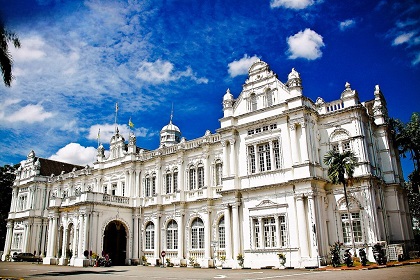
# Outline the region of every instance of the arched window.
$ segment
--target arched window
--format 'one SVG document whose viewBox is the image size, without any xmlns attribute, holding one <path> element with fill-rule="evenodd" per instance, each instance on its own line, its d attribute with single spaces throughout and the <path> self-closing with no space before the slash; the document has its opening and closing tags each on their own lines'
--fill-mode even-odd
<svg viewBox="0 0 420 280">
<path fill-rule="evenodd" d="M 178 227 L 176 221 L 172 220 L 168 223 L 167 228 L 166 237 L 167 245 L 167 249 L 169 250 L 173 249 L 174 250 L 178 249 Z"/>
<path fill-rule="evenodd" d="M 252 93 L 250 96 L 250 105 L 251 111 L 253 111 L 257 110 L 257 98 L 255 94 L 256 93 Z"/>
<path fill-rule="evenodd" d="M 189 170 L 189 184 L 190 190 L 192 190 L 196 189 L 196 170 L 194 166 L 191 166 Z"/>
<path fill-rule="evenodd" d="M 178 170 L 176 169 L 174 169 L 173 174 L 173 192 L 177 192 L 178 190 Z"/>
<path fill-rule="evenodd" d="M 268 107 L 273 105 L 273 92 L 271 90 L 267 90 L 266 95 L 266 106 Z"/>
<path fill-rule="evenodd" d="M 172 193 L 172 175 L 169 170 L 168 170 L 165 175 L 166 190 L 166 194 L 168 194 Z"/>
<path fill-rule="evenodd" d="M 215 167 L 215 185 L 218 186 L 222 185 L 222 181 L 223 171 L 222 167 L 223 167 L 221 162 L 219 161 L 217 161 Z"/>
<path fill-rule="evenodd" d="M 154 249 L 154 234 L 155 236 L 154 224 L 151 222 L 149 222 L 146 227 L 145 234 L 146 234 L 145 239 L 145 249 L 148 250 Z"/>
<path fill-rule="evenodd" d="M 220 249 L 224 249 L 226 248 L 226 244 L 225 227 L 225 221 L 223 216 L 219 221 L 218 230 L 219 247 Z"/>
<path fill-rule="evenodd" d="M 198 189 L 200 189 L 204 187 L 204 168 L 203 164 L 200 163 L 198 166 L 197 170 L 198 176 Z"/>
<path fill-rule="evenodd" d="M 151 196 L 157 195 L 156 194 L 156 175 L 154 172 L 152 175 L 151 190 Z"/>
<path fill-rule="evenodd" d="M 196 218 L 192 223 L 191 230 L 191 249 L 204 249 L 204 224 L 202 220 L 200 218 Z"/>
<path fill-rule="evenodd" d="M 151 187 L 150 189 L 151 183 L 150 185 L 151 181 L 149 175 L 146 175 L 145 180 L 145 197 L 150 197 L 151 195 Z"/>
<path fill-rule="evenodd" d="M 352 234 L 351 230 L 353 231 L 354 241 L 356 243 L 363 243 L 362 227 L 362 223 L 361 212 L 360 208 L 359 203 L 354 197 L 348 197 L 349 205 L 349 210 L 347 211 L 346 203 L 343 197 L 339 203 L 339 209 L 343 239 L 343 244 L 352 244 Z"/>
<path fill-rule="evenodd" d="M 331 134 L 330 139 L 331 150 L 333 150 L 337 152 L 342 153 L 346 151 L 351 151 L 352 149 L 351 145 L 350 136 L 348 132 L 346 130 L 342 129 L 337 129 Z"/>
</svg>

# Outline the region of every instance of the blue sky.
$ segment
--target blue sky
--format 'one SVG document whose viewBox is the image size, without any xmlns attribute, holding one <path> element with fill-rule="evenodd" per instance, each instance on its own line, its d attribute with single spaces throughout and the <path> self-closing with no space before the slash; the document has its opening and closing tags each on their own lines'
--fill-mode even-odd
<svg viewBox="0 0 420 280">
<path fill-rule="evenodd" d="M 286 82 L 288 74 L 293 67 L 302 75 L 304 95 L 315 101 L 318 96 L 328 102 L 339 98 L 346 82 L 358 91 L 361 102 L 373 99 L 374 86 L 378 83 L 388 102 L 389 115 L 407 122 L 413 112 L 420 111 L 420 3 L 416 1 L 382 1 L 278 0 L 206 1 L 168 0 L 164 1 L 34 0 L 0 0 L 0 10 L 8 28 L 18 34 L 22 44 L 20 49 L 11 48 L 14 61 L 14 80 L 10 89 L 0 85 L 0 165 L 16 163 L 24 159 L 32 148 L 38 156 L 80 164 L 90 164 L 94 161 L 98 129 L 102 129 L 100 141 L 107 147 L 114 128 L 115 102 L 119 103 L 118 124 L 123 135 L 128 138 L 128 121 L 131 116 L 138 145 L 149 150 L 159 147 L 159 130 L 169 122 L 172 104 L 174 108 L 174 122 L 187 140 L 203 136 L 206 130 L 213 132 L 219 127 L 218 119 L 222 117 L 222 98 L 228 87 L 236 99 L 246 78 L 248 66 L 258 58 L 268 63 L 281 81 Z M 411 162 L 404 165 L 405 175 L 412 171 Z"/>
</svg>

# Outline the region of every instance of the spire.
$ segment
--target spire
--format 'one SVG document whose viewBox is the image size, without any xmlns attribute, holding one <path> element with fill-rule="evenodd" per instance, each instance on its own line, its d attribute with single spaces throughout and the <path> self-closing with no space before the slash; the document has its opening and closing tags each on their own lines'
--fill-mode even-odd
<svg viewBox="0 0 420 280">
<path fill-rule="evenodd" d="M 173 110 L 174 105 L 173 107 L 173 103 L 172 101 L 172 106 L 170 118 L 170 124 L 172 124 L 173 114 L 173 112 L 174 108 Z"/>
</svg>

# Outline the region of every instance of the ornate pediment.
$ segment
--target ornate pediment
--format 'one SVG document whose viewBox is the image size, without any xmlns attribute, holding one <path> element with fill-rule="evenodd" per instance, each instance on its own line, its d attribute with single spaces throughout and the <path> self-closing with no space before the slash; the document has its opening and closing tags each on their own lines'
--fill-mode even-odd
<svg viewBox="0 0 420 280">
<path fill-rule="evenodd" d="M 267 199 L 263 200 L 258 204 L 254 207 L 248 209 L 251 210 L 257 210 L 273 208 L 280 208 L 289 206 L 286 204 L 279 204 Z"/>
</svg>

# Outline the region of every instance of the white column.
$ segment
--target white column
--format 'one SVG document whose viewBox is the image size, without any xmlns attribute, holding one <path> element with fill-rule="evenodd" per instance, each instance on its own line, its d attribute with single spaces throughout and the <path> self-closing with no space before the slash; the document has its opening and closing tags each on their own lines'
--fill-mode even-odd
<svg viewBox="0 0 420 280">
<path fill-rule="evenodd" d="M 304 205 L 304 199 L 303 195 L 298 195 L 300 196 L 296 196 L 296 201 L 298 225 L 298 230 L 299 242 L 301 257 L 307 257 L 309 256 L 308 245 L 307 235 L 308 231 L 307 224 L 307 220 Z"/>
<path fill-rule="evenodd" d="M 225 247 L 226 254 L 226 258 L 227 260 L 232 259 L 232 242 L 231 223 L 230 212 L 229 205 L 226 205 L 226 207 L 224 210 L 225 231 L 225 243 L 226 249 Z"/>
<path fill-rule="evenodd" d="M 295 124 L 289 124 L 290 141 L 291 151 L 292 160 L 294 164 L 295 164 L 299 163 L 298 156 L 297 145 L 296 132 L 296 128 Z"/>
<path fill-rule="evenodd" d="M 138 236 L 139 230 L 139 226 L 138 228 L 139 222 L 139 216 L 138 214 L 134 214 L 133 221 L 134 225 L 133 226 L 133 254 L 132 258 L 135 259 L 139 259 L 139 253 L 138 255 L 139 249 L 139 234 Z"/>
<path fill-rule="evenodd" d="M 308 203 L 309 217 L 313 217 L 310 220 L 310 226 L 311 224 L 310 233 L 311 238 L 309 244 L 310 244 L 310 248 L 311 256 L 313 257 L 318 255 L 318 246 L 316 237 L 316 233 L 314 231 L 314 227 L 317 223 L 316 222 L 315 200 L 314 202 L 315 197 L 313 196 L 308 196 Z"/>
<path fill-rule="evenodd" d="M 229 140 L 230 146 L 230 175 L 232 176 L 236 174 L 236 161 L 235 144 L 235 139 L 231 139 Z"/>
<path fill-rule="evenodd" d="M 11 244 L 13 233 L 13 228 L 14 224 L 13 221 L 8 221 L 7 224 L 7 230 L 5 242 L 4 251 L 2 258 L 2 261 L 4 261 L 6 256 L 10 254 Z"/>
<path fill-rule="evenodd" d="M 223 148 L 223 177 L 228 177 L 229 175 L 229 163 L 228 156 L 227 143 L 226 141 L 222 141 L 221 143 Z"/>
<path fill-rule="evenodd" d="M 67 257 L 67 251 L 66 253 L 68 238 L 68 228 L 65 222 L 64 224 L 63 231 L 63 235 L 62 250 L 62 254 L 61 258 L 64 259 L 68 258 Z"/>
<path fill-rule="evenodd" d="M 53 241 L 53 222 L 54 218 L 53 217 L 49 217 L 48 235 L 47 252 L 47 257 L 51 258 L 53 253 L 52 251 Z"/>
<path fill-rule="evenodd" d="M 89 239 L 89 215 L 87 214 L 84 215 L 83 233 L 83 251 L 85 250 L 89 250 L 90 252 Z"/>
<path fill-rule="evenodd" d="M 185 232 L 184 223 L 184 212 L 183 214 L 181 210 L 181 214 L 178 220 L 178 257 L 179 259 L 183 259 L 184 258 L 183 254 L 184 250 L 184 236 Z"/>
<path fill-rule="evenodd" d="M 236 257 L 240 252 L 240 242 L 241 236 L 240 238 L 239 218 L 239 209 L 238 211 L 239 203 L 237 202 L 232 205 L 232 226 L 233 232 L 232 230 L 233 236 L 233 258 L 237 259 L 236 258 Z"/>
<path fill-rule="evenodd" d="M 211 227 L 210 216 L 211 216 L 209 211 L 207 211 L 206 216 L 205 223 L 204 242 L 205 247 L 204 258 L 206 259 L 210 259 L 211 257 L 211 242 L 210 238 L 211 234 Z"/>
<path fill-rule="evenodd" d="M 302 162 L 306 162 L 309 161 L 308 154 L 308 148 L 307 144 L 308 142 L 307 137 L 306 124 L 304 120 L 300 125 L 301 125 L 302 132 L 301 143 L 300 142 L 301 148 L 301 152 Z"/>
<path fill-rule="evenodd" d="M 84 232 L 83 228 L 84 222 L 83 214 L 79 214 L 79 229 L 78 236 L 79 234 L 78 242 L 77 247 L 78 245 L 78 253 L 77 258 L 84 258 L 83 253 L 83 236 Z"/>
<path fill-rule="evenodd" d="M 281 244 L 279 243 L 281 242 L 280 235 L 281 234 L 280 229 L 279 217 L 280 216 L 276 215 L 275 218 L 276 232 L 277 230 L 276 239 L 276 246 L 279 247 L 280 247 Z"/>
<path fill-rule="evenodd" d="M 160 230 L 161 232 L 160 225 L 160 219 L 161 218 L 157 217 L 154 219 L 155 231 L 154 249 L 154 257 L 160 259 Z"/>
<path fill-rule="evenodd" d="M 78 234 L 77 223 L 73 223 L 73 234 L 72 249 L 71 247 L 72 253 L 72 259 L 77 258 L 78 254 L 77 247 L 78 249 L 78 243 L 77 245 L 78 238 Z M 75 217 L 75 219 L 78 219 L 80 217 Z"/>
</svg>

